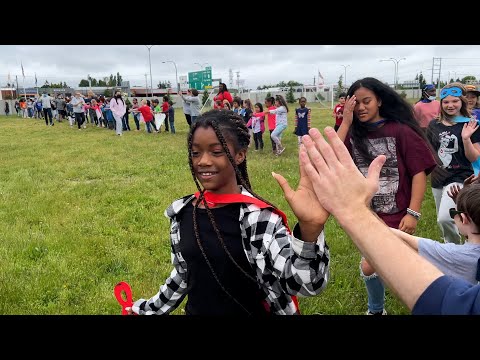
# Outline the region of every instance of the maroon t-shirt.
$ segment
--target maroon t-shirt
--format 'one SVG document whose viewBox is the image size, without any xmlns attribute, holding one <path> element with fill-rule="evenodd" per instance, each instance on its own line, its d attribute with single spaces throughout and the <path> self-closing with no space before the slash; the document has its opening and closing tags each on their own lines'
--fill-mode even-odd
<svg viewBox="0 0 480 360">
<path fill-rule="evenodd" d="M 369 153 L 375 157 L 382 154 L 386 156 L 386 161 L 380 173 L 379 190 L 372 199 L 371 206 L 374 212 L 390 227 L 398 228 L 401 220 L 406 214 L 406 210 L 410 203 L 412 190 L 412 179 L 414 175 L 423 171 L 428 175 L 436 166 L 435 160 L 426 142 L 408 126 L 391 121 L 387 121 L 385 125 L 369 133 L 368 137 L 370 141 Z M 364 176 L 367 176 L 369 163 L 365 160 L 352 145 L 350 136 L 348 134 L 345 143 L 355 163 Z"/>
</svg>

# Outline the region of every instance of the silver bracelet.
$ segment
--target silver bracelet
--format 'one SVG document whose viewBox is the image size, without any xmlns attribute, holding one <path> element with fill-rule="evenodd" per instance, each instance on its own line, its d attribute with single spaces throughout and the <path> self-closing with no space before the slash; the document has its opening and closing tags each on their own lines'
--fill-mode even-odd
<svg viewBox="0 0 480 360">
<path fill-rule="evenodd" d="M 407 213 L 411 215 L 418 220 L 420 219 L 421 215 L 421 213 L 415 211 L 409 208 L 407 208 Z"/>
</svg>

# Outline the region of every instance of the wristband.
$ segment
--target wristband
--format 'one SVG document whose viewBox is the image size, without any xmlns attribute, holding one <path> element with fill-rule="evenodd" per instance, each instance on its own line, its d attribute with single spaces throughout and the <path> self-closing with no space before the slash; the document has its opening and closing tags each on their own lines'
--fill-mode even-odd
<svg viewBox="0 0 480 360">
<path fill-rule="evenodd" d="M 407 208 L 407 214 L 408 214 L 412 215 L 415 219 L 419 220 L 421 216 L 421 213 L 415 211 L 409 208 Z"/>
</svg>

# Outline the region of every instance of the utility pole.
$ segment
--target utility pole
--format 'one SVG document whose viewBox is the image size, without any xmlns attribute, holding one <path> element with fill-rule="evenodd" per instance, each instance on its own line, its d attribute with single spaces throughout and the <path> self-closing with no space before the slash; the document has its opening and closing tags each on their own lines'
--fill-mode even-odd
<svg viewBox="0 0 480 360">
<path fill-rule="evenodd" d="M 148 84 L 147 75 L 148 77 L 147 73 L 143 74 L 145 75 L 146 89 L 145 87 L 146 93 L 146 97 L 148 97 Z"/>
<path fill-rule="evenodd" d="M 148 50 L 149 59 L 150 73 L 150 77 L 151 93 L 152 99 L 153 97 L 153 86 L 152 77 L 151 62 L 150 51 L 153 46 L 156 46 L 154 45 L 149 45 L 151 46 L 145 45 Z M 147 86 L 148 88 L 148 85 Z"/>
<path fill-rule="evenodd" d="M 229 85 L 231 89 L 233 86 L 233 70 L 231 69 L 229 69 Z"/>
<path fill-rule="evenodd" d="M 240 92 L 239 83 L 239 73 L 241 72 L 237 71 L 236 70 L 237 80 L 237 94 L 241 93 Z"/>
</svg>

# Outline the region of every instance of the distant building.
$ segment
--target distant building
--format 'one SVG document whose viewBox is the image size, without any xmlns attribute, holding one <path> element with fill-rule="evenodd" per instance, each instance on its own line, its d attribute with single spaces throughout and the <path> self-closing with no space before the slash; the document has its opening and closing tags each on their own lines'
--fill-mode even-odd
<svg viewBox="0 0 480 360">
<path fill-rule="evenodd" d="M 418 80 L 412 80 L 410 81 L 405 81 L 401 84 L 402 88 L 407 89 L 418 89 L 420 86 L 420 84 Z"/>
<path fill-rule="evenodd" d="M 13 99 L 17 98 L 16 97 L 17 91 L 15 90 L 17 89 L 5 87 L 7 88 L 0 88 L 0 100 Z"/>
</svg>

